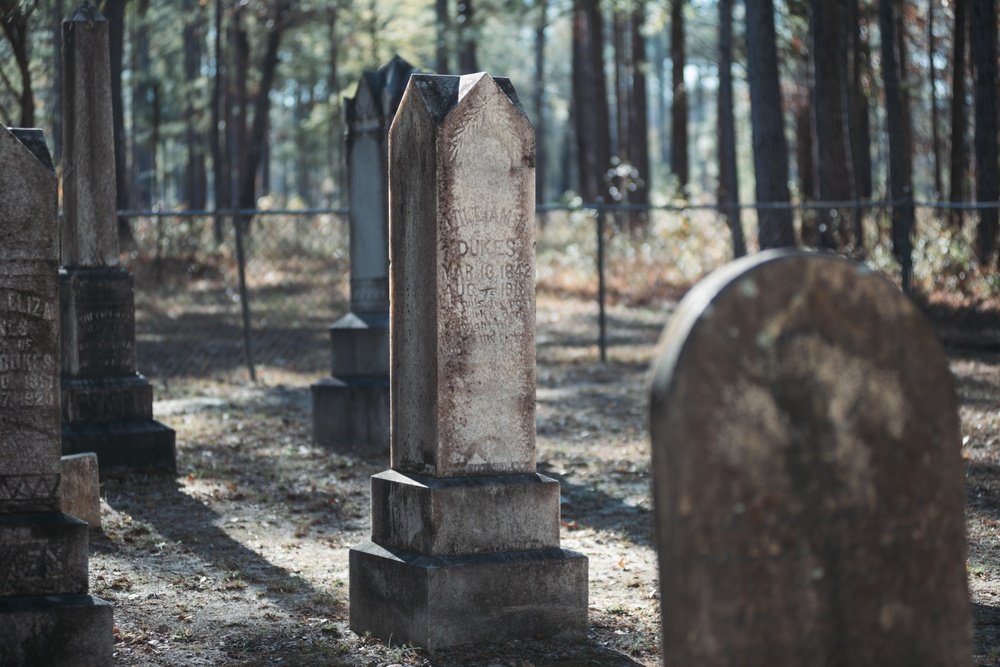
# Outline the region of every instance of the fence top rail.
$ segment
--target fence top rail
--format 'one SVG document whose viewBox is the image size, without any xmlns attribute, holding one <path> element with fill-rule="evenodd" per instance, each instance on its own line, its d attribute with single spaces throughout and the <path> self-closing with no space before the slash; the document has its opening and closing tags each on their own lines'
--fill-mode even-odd
<svg viewBox="0 0 1000 667">
<path fill-rule="evenodd" d="M 166 210 L 162 209 L 150 210 L 122 210 L 115 213 L 119 217 L 131 218 L 144 217 L 201 217 L 234 216 L 292 215 L 346 215 L 350 212 L 348 207 L 340 207 L 338 208 L 301 208 L 289 209 L 285 208 L 267 209 L 229 209 L 207 210 Z"/>
<path fill-rule="evenodd" d="M 677 212 L 697 210 L 710 210 L 714 211 L 739 209 L 782 210 L 845 209 L 886 208 L 907 206 L 947 210 L 976 210 L 1000 208 L 1000 201 L 972 202 L 960 202 L 905 200 L 878 200 L 872 201 L 763 202 L 739 203 L 718 202 L 714 203 L 630 204 L 610 202 L 596 202 L 573 204 L 550 203 L 536 205 L 536 212 L 568 211 L 660 211 Z M 215 210 L 123 210 L 117 212 L 117 216 L 125 218 L 152 217 L 202 217 L 235 216 L 300 215 L 347 215 L 350 211 L 349 207 L 330 208 L 223 209 Z"/>
</svg>

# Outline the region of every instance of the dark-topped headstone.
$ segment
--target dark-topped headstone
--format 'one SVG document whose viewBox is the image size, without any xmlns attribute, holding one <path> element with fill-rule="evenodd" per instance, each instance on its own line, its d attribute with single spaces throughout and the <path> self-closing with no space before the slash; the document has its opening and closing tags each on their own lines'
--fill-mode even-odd
<svg viewBox="0 0 1000 667">
<path fill-rule="evenodd" d="M 660 563 L 664 663 L 669 665 L 790 667 L 822 665 L 873 667 L 924 665 L 964 667 L 972 664 L 971 623 L 965 571 L 964 482 L 958 415 L 951 374 L 934 335 L 917 308 L 892 285 L 862 265 L 828 255 L 778 251 L 736 262 L 710 275 L 684 298 L 663 335 L 654 368 L 649 413 L 652 447 L 655 511 Z"/>
<path fill-rule="evenodd" d="M 96 452 L 102 473 L 119 468 L 175 468 L 175 431 L 152 419 L 153 388 L 137 371 L 135 348 L 134 277 L 126 270 L 117 266 L 119 253 L 115 207 L 115 179 L 107 22 L 93 6 L 85 0 L 63 25 L 64 53 L 64 219 L 61 248 L 63 269 L 60 273 L 62 401 L 62 440 L 64 454 Z"/>
<path fill-rule="evenodd" d="M 58 291 L 57 180 L 40 130 L 10 130 L 0 125 L 0 665 L 42 665 L 54 667 L 103 667 L 112 665 L 113 635 L 111 605 L 88 595 L 88 539 L 86 523 L 60 511 L 59 348 Z"/>
<path fill-rule="evenodd" d="M 465 643 L 548 637 L 585 638 L 587 633 L 588 560 L 580 554 L 559 548 L 559 483 L 535 472 L 534 134 L 510 82 L 481 73 L 463 77 L 413 74 L 390 132 L 390 260 L 392 380 L 392 469 L 372 477 L 372 540 L 350 551 L 350 627 L 354 631 L 434 649 Z"/>
<path fill-rule="evenodd" d="M 342 452 L 387 453 L 389 446 L 389 326 L 388 171 L 387 166 L 388 130 L 414 67 L 396 56 L 377 71 L 364 71 L 355 97 L 346 101 L 347 136 L 346 141 L 350 203 L 351 312 L 330 327 L 332 355 L 331 376 L 311 386 L 314 437 L 316 444 Z"/>
</svg>

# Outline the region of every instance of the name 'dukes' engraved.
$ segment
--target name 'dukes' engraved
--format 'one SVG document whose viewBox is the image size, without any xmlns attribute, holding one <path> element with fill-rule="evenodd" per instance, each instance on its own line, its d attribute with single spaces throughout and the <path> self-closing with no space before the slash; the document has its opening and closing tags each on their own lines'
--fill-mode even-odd
<svg viewBox="0 0 1000 667">
<path fill-rule="evenodd" d="M 480 256 L 495 257 L 513 257 L 516 253 L 516 241 L 513 239 L 475 239 L 470 241 L 458 240 L 457 243 L 459 256 L 464 257 L 476 257 Z"/>
</svg>

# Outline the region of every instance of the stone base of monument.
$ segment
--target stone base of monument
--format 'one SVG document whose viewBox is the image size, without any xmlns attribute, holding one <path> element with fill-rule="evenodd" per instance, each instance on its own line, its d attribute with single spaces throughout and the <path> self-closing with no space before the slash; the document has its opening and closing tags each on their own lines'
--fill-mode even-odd
<svg viewBox="0 0 1000 667">
<path fill-rule="evenodd" d="M 9 597 L 0 597 L 0 665 L 35 665 L 49 667 L 110 667 L 113 663 L 114 636 L 113 631 L 113 609 L 109 603 L 87 594 L 69 594 L 65 595 L 40 595 Z"/>
<path fill-rule="evenodd" d="M 586 556 L 559 548 L 559 483 L 540 474 L 526 474 L 449 478 L 435 478 L 390 470 L 372 476 L 372 541 L 350 551 L 350 628 L 360 634 L 368 632 L 383 639 L 415 644 L 432 650 L 465 643 L 509 641 L 540 636 L 576 639 L 586 638 L 588 562 Z"/>
<path fill-rule="evenodd" d="M 174 430 L 154 420 L 139 420 L 123 422 L 62 424 L 62 451 L 64 455 L 93 452 L 97 455 L 102 476 L 120 469 L 161 469 L 167 471 L 176 471 L 176 436 Z"/>
<path fill-rule="evenodd" d="M 62 451 L 64 455 L 92 452 L 98 455 L 101 475 L 120 468 L 160 468 L 172 471 L 176 469 L 175 434 L 173 430 L 153 419 L 153 388 L 146 378 L 136 372 L 134 306 L 134 277 L 122 268 L 67 268 L 60 271 L 60 297 L 62 368 L 61 391 L 62 431 Z"/>
<path fill-rule="evenodd" d="M 332 376 L 312 385 L 313 439 L 316 444 L 338 452 L 364 454 L 387 454 L 389 449 L 389 394 L 389 323 L 387 314 L 371 313 L 350 313 L 330 327 L 332 355 Z"/>
<path fill-rule="evenodd" d="M 0 665 L 44 665 L 48 667 L 103 667 L 112 665 L 113 633 L 112 606 L 88 594 L 88 530 L 85 522 L 61 512 L 0 513 L 0 542 L 3 546 L 3 556 L 0 560 Z"/>
<path fill-rule="evenodd" d="M 588 629 L 588 560 L 581 554 L 563 548 L 441 557 L 427 556 L 399 549 L 388 549 L 370 542 L 350 549 L 350 629 L 359 634 L 369 633 L 384 640 L 421 646 L 431 651 L 461 644 L 508 641 L 542 637 L 572 640 L 586 639 Z"/>
</svg>

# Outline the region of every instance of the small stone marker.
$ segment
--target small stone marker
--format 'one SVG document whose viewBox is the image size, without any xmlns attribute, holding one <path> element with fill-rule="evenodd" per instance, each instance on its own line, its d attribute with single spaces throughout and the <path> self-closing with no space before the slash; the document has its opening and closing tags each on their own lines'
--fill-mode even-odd
<svg viewBox="0 0 1000 667">
<path fill-rule="evenodd" d="M 656 527 L 659 545 L 664 665 L 793 667 L 804 665 L 848 665 L 859 667 L 902 665 L 963 666 L 973 665 L 971 623 L 965 571 L 964 482 L 958 415 L 951 374 L 933 333 L 915 306 L 892 285 L 861 265 L 831 256 L 778 250 L 738 261 L 710 275 L 684 298 L 663 335 L 653 373 L 650 409 Z"/>
<path fill-rule="evenodd" d="M 372 541 L 350 550 L 350 626 L 353 631 L 434 649 L 465 643 L 547 637 L 585 638 L 587 633 L 588 563 L 585 556 L 559 547 L 559 483 L 535 472 L 534 134 L 509 81 L 480 73 L 463 77 L 413 74 L 390 132 L 390 266 L 392 378 L 392 469 L 372 477 Z"/>
<path fill-rule="evenodd" d="M 365 71 L 355 97 L 346 103 L 348 169 L 350 200 L 351 311 L 330 327 L 332 354 L 332 376 L 311 386 L 313 417 L 313 439 L 319 445 L 342 452 L 385 453 L 389 447 L 389 372 L 388 175 L 387 171 L 388 130 L 414 67 L 397 56 L 377 71 Z"/>
<path fill-rule="evenodd" d="M 62 266 L 60 278 L 63 451 L 66 455 L 92 451 L 98 454 L 102 473 L 117 468 L 176 468 L 175 431 L 152 419 L 153 390 L 149 382 L 137 372 L 135 346 L 134 277 L 118 265 L 117 219 L 115 213 L 115 182 L 107 20 L 86 0 L 63 25 L 64 51 L 64 223 L 62 227 Z"/>
<path fill-rule="evenodd" d="M 61 507 L 62 511 L 87 523 L 91 530 L 101 530 L 101 513 L 98 460 L 93 452 L 78 454 L 61 457 Z"/>
<path fill-rule="evenodd" d="M 104 667 L 112 665 L 113 636 L 112 609 L 107 603 L 88 595 L 88 536 L 86 523 L 60 512 L 59 347 L 57 205 L 57 180 L 40 130 L 9 130 L 0 124 L 0 665 L 44 665 L 48 667 Z"/>
</svg>

